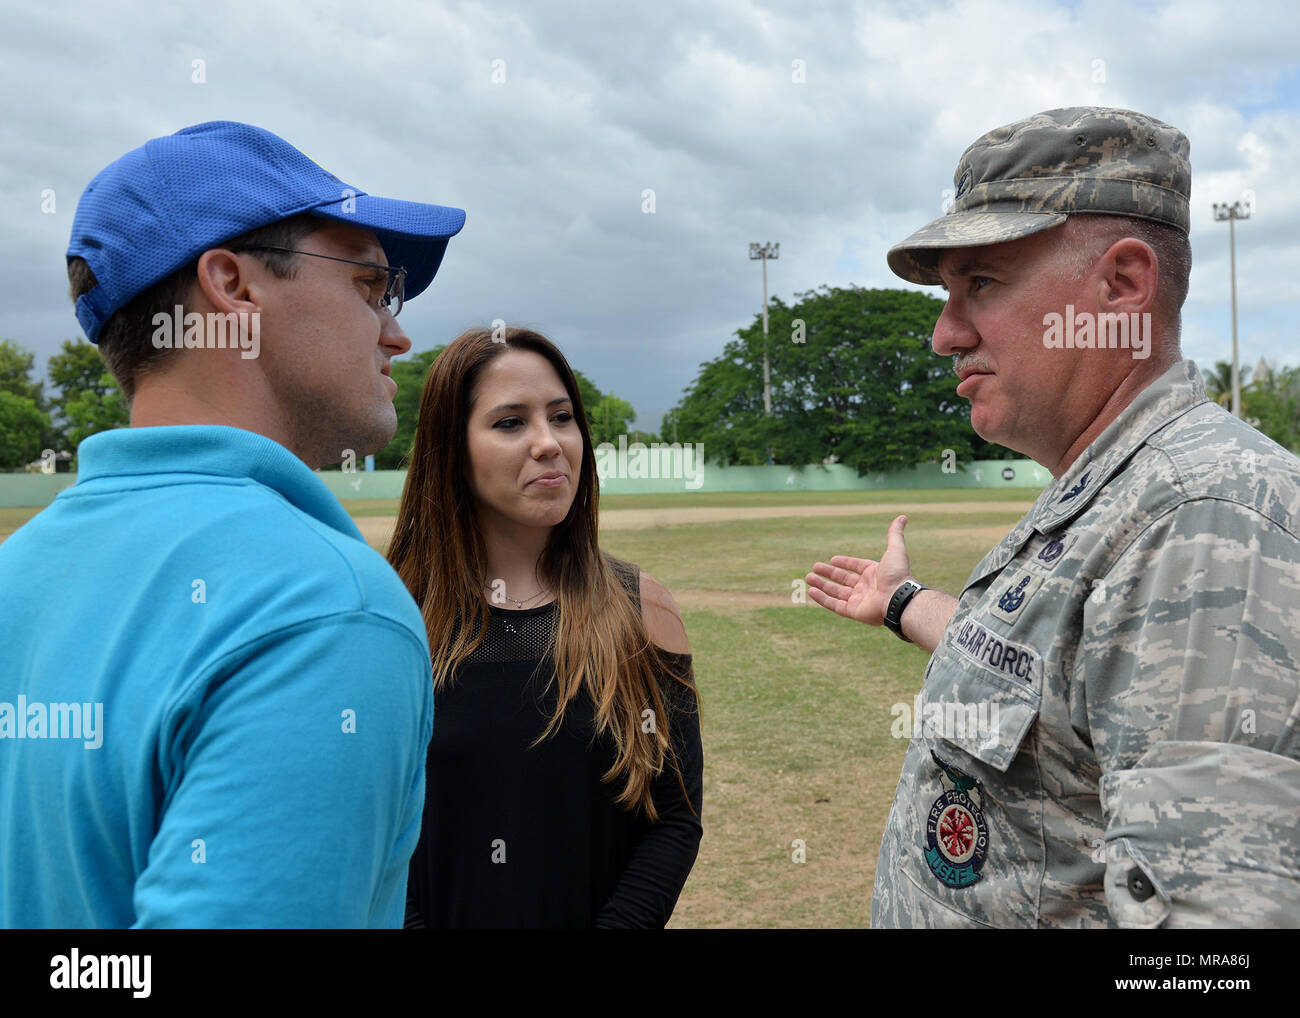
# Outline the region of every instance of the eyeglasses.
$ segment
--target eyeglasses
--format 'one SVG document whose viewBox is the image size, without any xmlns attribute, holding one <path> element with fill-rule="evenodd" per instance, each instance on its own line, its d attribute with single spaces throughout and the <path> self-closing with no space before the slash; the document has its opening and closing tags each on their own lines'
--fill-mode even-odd
<svg viewBox="0 0 1300 1018">
<path fill-rule="evenodd" d="M 386 273 L 387 283 L 381 301 L 382 306 L 386 308 L 394 318 L 400 313 L 404 298 L 404 281 L 408 271 L 403 267 L 395 267 L 319 254 L 299 250 L 267 245 L 256 245 L 231 250 L 236 253 L 261 250 L 297 254 L 337 261 L 367 267 Z"/>
</svg>

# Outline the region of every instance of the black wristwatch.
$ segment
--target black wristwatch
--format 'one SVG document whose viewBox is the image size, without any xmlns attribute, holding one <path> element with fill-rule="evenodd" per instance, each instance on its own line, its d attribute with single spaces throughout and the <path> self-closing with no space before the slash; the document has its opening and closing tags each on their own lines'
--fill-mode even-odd
<svg viewBox="0 0 1300 1018">
<path fill-rule="evenodd" d="M 919 592 L 928 588 L 912 580 L 906 580 L 892 595 L 883 619 L 884 624 L 905 642 L 912 642 L 904 634 L 901 627 L 901 617 L 906 607 Z"/>
</svg>

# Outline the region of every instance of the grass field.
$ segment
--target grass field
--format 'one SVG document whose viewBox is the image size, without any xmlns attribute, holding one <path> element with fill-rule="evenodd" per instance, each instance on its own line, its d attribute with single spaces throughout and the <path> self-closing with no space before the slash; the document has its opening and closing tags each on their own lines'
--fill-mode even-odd
<svg viewBox="0 0 1300 1018">
<path fill-rule="evenodd" d="M 838 553 L 877 557 L 894 514 L 884 493 L 856 493 L 864 509 L 860 517 L 797 517 L 612 532 L 601 539 L 605 550 L 638 563 L 672 590 L 693 592 L 681 601 L 702 699 L 702 725 L 706 757 L 704 826 L 700 856 L 670 924 L 675 927 L 836 927 L 868 925 L 877 851 L 907 743 L 890 737 L 891 705 L 913 702 L 927 657 L 888 632 L 841 619 L 812 603 L 794 604 L 792 581 L 801 579 L 814 562 Z M 976 494 L 1008 499 L 1007 491 L 930 493 L 895 491 L 892 501 L 933 502 L 933 510 L 909 512 L 908 539 L 914 573 L 931 585 L 957 592 L 977 562 L 1024 512 L 951 511 L 948 505 Z M 772 596 L 772 605 L 730 603 L 725 591 Z M 804 841 L 806 863 L 792 861 L 794 840 Z"/>
<path fill-rule="evenodd" d="M 607 530 L 601 547 L 652 572 L 678 599 L 692 646 L 696 679 L 701 691 L 705 768 L 704 836 L 697 862 L 670 924 L 675 927 L 839 927 L 867 925 L 878 847 L 907 743 L 890 737 L 891 705 L 912 702 L 924 672 L 926 656 L 882 629 L 869 629 L 791 597 L 814 562 L 838 553 L 877 557 L 896 504 L 910 505 L 907 535 L 914 573 L 928 584 L 957 592 L 974 566 L 1029 507 L 1036 492 L 1026 489 L 927 491 L 615 496 L 602 499 L 602 510 L 671 510 L 683 507 L 791 507 L 789 516 Z M 395 499 L 346 503 L 358 519 L 395 515 Z M 38 510 L 0 510 L 0 535 L 20 525 Z M 820 506 L 862 507 L 851 515 L 806 515 Z M 795 839 L 804 842 L 806 863 L 791 860 Z"/>
<path fill-rule="evenodd" d="M 8 507 L 0 507 L 0 537 L 7 536 L 41 510 L 38 508 L 20 507 L 16 508 Z"/>
</svg>

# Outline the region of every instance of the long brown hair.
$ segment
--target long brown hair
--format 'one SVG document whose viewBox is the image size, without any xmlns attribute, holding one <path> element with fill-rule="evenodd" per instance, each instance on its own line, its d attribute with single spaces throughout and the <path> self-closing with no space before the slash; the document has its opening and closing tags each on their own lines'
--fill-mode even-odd
<svg viewBox="0 0 1300 1018">
<path fill-rule="evenodd" d="M 557 687 L 556 709 L 534 746 L 559 730 L 568 703 L 584 689 L 594 705 L 597 732 L 611 734 L 616 760 L 602 778 L 607 782 L 623 777 L 623 790 L 616 800 L 628 810 L 643 809 L 650 821 L 659 818 L 652 798 L 652 782 L 670 760 L 685 797 L 686 790 L 670 737 L 673 710 L 666 707 L 656 674 L 666 674 L 696 697 L 695 685 L 649 639 L 639 611 L 598 546 L 598 487 L 596 461 L 587 420 L 575 376 L 557 346 L 532 330 L 474 328 L 457 337 L 434 361 L 423 391 L 414 443 L 393 537 L 387 557 L 421 608 L 431 648 L 435 691 L 451 683 L 456 669 L 484 639 L 491 616 L 485 593 L 487 557 L 469 481 L 468 425 L 476 383 L 487 363 L 508 350 L 528 350 L 547 358 L 566 388 L 584 444 L 575 497 L 565 519 L 553 528 L 538 565 L 538 577 L 555 591 L 558 610 L 552 649 Z M 654 711 L 648 731 L 642 716 L 646 708 Z"/>
</svg>

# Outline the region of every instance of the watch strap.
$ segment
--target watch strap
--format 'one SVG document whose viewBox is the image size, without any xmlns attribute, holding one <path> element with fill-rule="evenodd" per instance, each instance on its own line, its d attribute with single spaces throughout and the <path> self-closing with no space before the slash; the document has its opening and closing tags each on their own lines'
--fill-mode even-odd
<svg viewBox="0 0 1300 1018">
<path fill-rule="evenodd" d="M 894 632 L 898 637 L 906 642 L 912 642 L 904 634 L 901 627 L 901 618 L 904 610 L 917 593 L 928 588 L 918 582 L 907 580 L 895 591 L 890 600 L 883 619 L 884 625 Z"/>
</svg>

